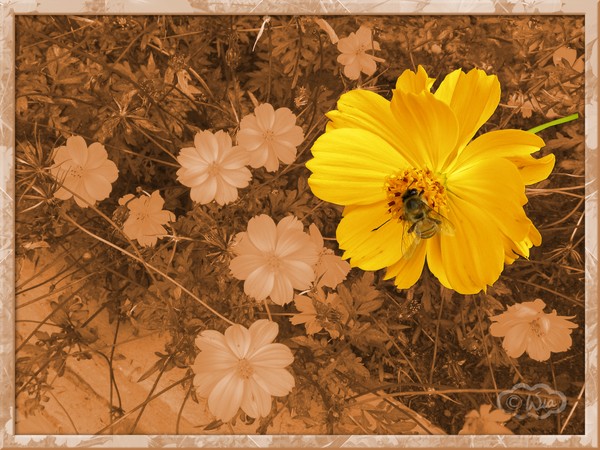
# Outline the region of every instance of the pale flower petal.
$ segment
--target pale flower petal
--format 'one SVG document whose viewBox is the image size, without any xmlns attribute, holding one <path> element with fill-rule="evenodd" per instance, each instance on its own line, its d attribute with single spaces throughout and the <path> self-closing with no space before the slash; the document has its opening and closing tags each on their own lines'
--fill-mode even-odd
<svg viewBox="0 0 600 450">
<path fill-rule="evenodd" d="M 295 385 L 294 378 L 285 368 L 293 362 L 293 356 L 289 348 L 282 344 L 271 343 L 277 335 L 278 325 L 263 319 L 252 324 L 249 329 L 237 324 L 231 326 L 222 334 L 213 330 L 204 330 L 195 342 L 201 350 L 192 366 L 195 375 L 194 384 L 199 395 L 208 399 L 208 407 L 215 417 L 225 422 L 231 420 L 241 407 L 248 416 L 256 418 L 265 417 L 271 412 L 272 396 L 283 396 L 288 394 Z"/>
<path fill-rule="evenodd" d="M 276 337 L 279 331 L 279 327 L 278 324 L 269 320 L 263 319 L 255 322 L 250 326 L 249 331 L 251 335 L 252 345 L 248 351 L 249 358 L 260 348 L 272 343 Z"/>
<path fill-rule="evenodd" d="M 510 419 L 511 416 L 500 411 L 501 410 L 496 410 L 490 413 L 491 405 L 481 405 L 480 411 L 474 410 L 470 411 L 465 417 L 465 424 L 458 434 L 461 435 L 485 435 L 496 434 L 503 435 L 514 434 L 511 430 L 504 426 L 504 422 Z"/>
<path fill-rule="evenodd" d="M 302 128 L 296 125 L 296 117 L 289 108 L 280 108 L 275 110 L 272 105 L 265 103 L 255 108 L 254 113 L 243 117 L 240 123 L 240 129 L 237 135 L 238 144 L 248 152 L 248 162 L 252 168 L 265 167 L 267 171 L 272 172 L 277 170 L 280 161 L 286 164 L 291 164 L 295 159 L 298 145 L 302 143 L 304 136 Z"/>
<path fill-rule="evenodd" d="M 273 396 L 284 396 L 290 393 L 295 385 L 295 381 L 292 375 L 287 370 L 274 368 L 266 369 L 259 367 L 255 367 L 255 371 L 254 380 L 268 393 Z"/>
<path fill-rule="evenodd" d="M 251 219 L 248 223 L 248 229 L 247 234 L 249 239 L 256 248 L 265 253 L 272 252 L 276 250 L 277 241 L 276 226 L 272 218 L 267 215 L 263 214 Z"/>
<path fill-rule="evenodd" d="M 67 139 L 66 146 L 68 150 L 70 158 L 74 164 L 81 166 L 86 166 L 87 159 L 89 154 L 87 145 L 84 138 L 80 136 L 72 136 Z"/>
<path fill-rule="evenodd" d="M 129 211 L 129 215 L 123 226 L 123 232 L 130 240 L 137 240 L 140 245 L 147 247 L 154 246 L 159 238 L 163 237 L 167 232 L 163 225 L 175 220 L 174 214 L 169 211 L 161 209 L 164 205 L 164 200 L 157 189 L 149 196 L 143 195 L 137 198 L 129 194 L 119 200 L 119 204 L 126 204 Z"/>
<path fill-rule="evenodd" d="M 289 278 L 284 276 L 274 277 L 274 284 L 270 296 L 271 300 L 276 304 L 280 305 L 284 305 L 292 301 L 294 294 L 294 288 Z"/>
<path fill-rule="evenodd" d="M 202 397 L 208 398 L 208 397 L 214 388 L 224 377 L 228 372 L 225 370 L 217 371 L 216 369 L 206 372 L 201 373 L 197 371 L 200 366 L 195 364 L 192 367 L 196 374 L 194 378 L 194 385 L 195 385 L 197 394 Z"/>
<path fill-rule="evenodd" d="M 258 300 L 269 297 L 276 303 L 282 305 L 292 301 L 295 289 L 307 289 L 314 279 L 314 272 L 312 267 L 318 260 L 318 251 L 308 235 L 304 233 L 302 224 L 297 218 L 290 216 L 283 219 L 276 225 L 272 218 L 263 214 L 250 219 L 247 232 L 237 234 L 232 249 L 237 255 L 230 263 L 231 272 L 237 279 L 245 280 L 244 287 L 244 292 Z"/>
<path fill-rule="evenodd" d="M 204 182 L 198 185 L 192 187 L 190 194 L 191 199 L 196 202 L 201 204 L 205 204 L 209 203 L 214 200 L 217 190 L 217 182 L 214 176 L 208 176 Z"/>
<path fill-rule="evenodd" d="M 543 313 L 544 303 L 540 298 L 532 302 L 526 302 L 510 306 L 506 312 L 489 318 L 493 322 L 490 327 L 490 333 L 494 336 L 503 338 L 503 347 L 510 357 L 517 358 L 526 352 L 533 360 L 544 361 L 550 358 L 551 353 L 563 352 L 568 350 L 572 345 L 571 328 L 577 328 L 577 324 L 568 321 L 573 317 L 557 316 L 556 311 L 549 313 Z"/>
<path fill-rule="evenodd" d="M 238 199 L 237 189 L 247 186 L 252 176 L 250 172 L 245 166 L 248 162 L 248 156 L 245 150 L 239 147 L 233 147 L 231 137 L 223 131 L 218 131 L 214 134 L 206 129 L 196 134 L 194 140 L 195 147 L 187 147 L 181 149 L 177 159 L 181 167 L 177 172 L 177 178 L 180 183 L 191 188 L 190 197 L 194 201 L 203 205 L 215 201 L 222 206 Z"/>
<path fill-rule="evenodd" d="M 64 200 L 74 197 L 76 204 L 82 207 L 87 207 L 107 198 L 112 190 L 112 184 L 118 177 L 118 170 L 114 162 L 107 159 L 108 155 L 103 145 L 99 143 L 93 143 L 88 147 L 84 139 L 79 136 L 72 136 L 67 139 L 66 146 L 59 147 L 54 154 L 54 163 L 50 168 L 50 172 L 60 185 L 54 195 L 55 197 Z"/>
<path fill-rule="evenodd" d="M 223 377 L 212 390 L 208 398 L 208 407 L 217 419 L 227 422 L 233 418 L 238 411 L 241 405 L 244 393 L 244 384 L 236 372 L 231 372 Z"/>
<path fill-rule="evenodd" d="M 225 340 L 233 354 L 239 359 L 243 359 L 247 357 L 251 342 L 251 334 L 245 327 L 236 324 L 227 329 L 224 334 Z"/>
<path fill-rule="evenodd" d="M 56 148 L 54 152 L 55 152 L 53 160 L 55 166 L 60 167 L 61 164 L 68 161 L 73 161 L 71 159 L 71 157 L 68 148 L 65 146 L 61 146 L 57 148 Z M 72 163 L 71 162 L 68 164 L 70 165 Z"/>
<path fill-rule="evenodd" d="M 354 80 L 359 79 L 361 71 L 369 76 L 373 75 L 377 68 L 376 62 L 383 62 L 383 59 L 376 57 L 372 54 L 375 50 L 380 50 L 379 42 L 373 41 L 371 29 L 362 25 L 357 32 L 350 33 L 347 37 L 340 39 L 337 45 L 340 54 L 337 59 L 340 64 L 344 65 L 344 75 L 348 78 Z"/>
<path fill-rule="evenodd" d="M 249 358 L 254 367 L 271 368 L 281 367 L 282 364 L 286 366 L 292 363 L 294 359 L 292 354 L 289 348 L 283 344 L 279 343 L 270 343 L 262 346 L 254 351 L 250 358 Z"/>
<path fill-rule="evenodd" d="M 258 266 L 263 263 L 264 259 L 262 256 L 258 256 L 253 254 L 243 254 L 232 259 L 230 263 L 230 269 L 232 273 L 235 278 L 244 280 L 248 278 L 251 273 L 255 271 Z"/>
<path fill-rule="evenodd" d="M 102 200 L 108 197 L 112 189 L 112 185 L 107 179 L 100 175 L 93 173 L 89 173 L 83 180 L 84 185 L 87 192 L 90 198 L 97 200 Z"/>
<path fill-rule="evenodd" d="M 350 264 L 334 254 L 332 250 L 324 247 L 324 241 L 320 231 L 314 223 L 309 226 L 309 231 L 311 239 L 319 251 L 319 259 L 314 267 L 315 277 L 318 282 L 317 287 L 325 286 L 334 288 L 345 279 L 351 268 Z"/>
<path fill-rule="evenodd" d="M 275 274 L 266 266 L 264 265 L 259 267 L 248 276 L 244 284 L 244 292 L 248 295 L 260 301 L 266 299 L 272 292 L 275 280 Z"/>
<path fill-rule="evenodd" d="M 106 160 L 107 162 L 108 155 L 104 146 L 100 143 L 97 142 L 92 144 L 88 147 L 88 156 L 86 165 L 88 169 L 94 169 L 101 166 Z"/>
<path fill-rule="evenodd" d="M 262 131 L 266 131 L 271 130 L 274 124 L 275 120 L 275 111 L 272 105 L 265 103 L 256 107 L 254 113 L 256 117 L 258 126 Z"/>
<path fill-rule="evenodd" d="M 242 410 L 250 417 L 266 417 L 270 412 L 272 404 L 272 399 L 270 394 L 262 388 L 253 380 L 246 380 L 245 382 L 244 395 L 241 406 Z"/>
</svg>

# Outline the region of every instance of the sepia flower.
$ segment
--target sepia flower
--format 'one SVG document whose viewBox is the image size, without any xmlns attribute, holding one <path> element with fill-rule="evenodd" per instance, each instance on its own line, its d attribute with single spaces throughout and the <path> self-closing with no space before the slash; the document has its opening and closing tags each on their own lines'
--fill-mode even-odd
<svg viewBox="0 0 600 450">
<path fill-rule="evenodd" d="M 276 225 L 272 218 L 263 214 L 249 220 L 247 232 L 237 233 L 233 247 L 236 256 L 230 263 L 230 269 L 234 277 L 241 280 L 245 280 L 244 289 L 246 294 L 258 300 L 262 300 L 268 297 L 277 304 L 282 305 L 293 300 L 294 289 L 300 290 L 309 288 L 315 277 L 313 267 L 317 262 L 319 255 L 318 250 L 311 240 L 310 236 L 304 232 L 302 223 L 296 218 L 292 216 L 287 216 Z"/>
<path fill-rule="evenodd" d="M 327 331 L 332 338 L 339 338 L 342 325 L 348 320 L 349 314 L 342 301 L 335 292 L 326 294 L 320 289 L 315 292 L 311 292 L 307 295 L 296 295 L 294 298 L 294 304 L 300 313 L 292 316 L 290 320 L 293 325 L 304 324 L 308 335 L 312 335 L 324 329 Z"/>
<path fill-rule="evenodd" d="M 369 76 L 374 74 L 377 68 L 376 62 L 384 62 L 385 60 L 366 52 L 371 51 L 380 50 L 380 44 L 372 39 L 372 30 L 362 25 L 356 33 L 352 32 L 347 37 L 339 39 L 337 45 L 338 49 L 341 53 L 336 60 L 344 66 L 344 74 L 348 79 L 357 80 L 362 72 Z"/>
<path fill-rule="evenodd" d="M 129 215 L 123 226 L 123 232 L 129 239 L 136 240 L 143 246 L 154 246 L 158 238 L 166 235 L 166 229 L 162 226 L 169 222 L 175 221 L 175 216 L 171 211 L 163 210 L 164 200 L 157 189 L 150 196 L 144 195 L 136 199 L 131 193 L 119 199 L 119 205 L 126 205 L 129 211 Z"/>
<path fill-rule="evenodd" d="M 79 136 L 72 136 L 67 139 L 65 146 L 58 147 L 53 159 L 54 163 L 50 168 L 50 173 L 61 184 L 53 196 L 65 201 L 73 196 L 75 201 L 80 207 L 87 207 L 107 198 L 112 190 L 112 184 L 118 177 L 118 170 L 114 162 L 108 159 L 107 153 L 103 145 L 97 142 L 92 144 L 88 147 L 84 139 Z"/>
<path fill-rule="evenodd" d="M 309 233 L 313 242 L 319 251 L 319 258 L 314 268 L 315 274 L 315 279 L 317 287 L 328 286 L 326 287 L 334 288 L 345 279 L 351 267 L 349 263 L 343 260 L 330 249 L 324 246 L 324 240 L 318 228 L 314 223 L 309 226 Z"/>
<path fill-rule="evenodd" d="M 572 346 L 571 329 L 578 326 L 568 320 L 574 317 L 558 316 L 555 310 L 550 313 L 544 313 L 545 304 L 541 299 L 537 299 L 532 302 L 526 302 L 510 306 L 506 312 L 489 318 L 493 322 L 490 327 L 490 333 L 497 337 L 503 337 L 503 347 L 511 358 L 519 358 L 525 351 L 533 359 L 537 361 L 544 361 L 549 359 L 552 352 L 561 352 L 566 351 Z"/>
<path fill-rule="evenodd" d="M 306 163 L 312 174 L 308 181 L 313 193 L 319 198 L 345 207 L 336 235 L 344 259 L 350 258 L 351 265 L 367 270 L 387 269 L 386 278 L 394 278 L 399 289 L 409 288 L 419 279 L 426 260 L 431 271 L 444 286 L 464 294 L 476 293 L 497 281 L 505 265 L 511 263 L 520 256 L 528 257 L 530 247 L 541 244 L 541 236 L 522 208 L 527 201 L 525 186 L 546 179 L 554 165 L 554 154 L 537 159 L 530 155 L 537 152 L 545 143 L 535 134 L 520 130 L 501 130 L 488 132 L 473 139 L 474 135 L 496 109 L 500 98 L 500 86 L 497 78 L 476 68 L 466 73 L 459 69 L 447 75 L 434 94 L 429 90 L 434 82 L 420 65 L 416 73 L 408 70 L 398 78 L 391 102 L 369 90 L 355 90 L 342 95 L 335 110 L 328 113 L 329 122 L 325 133 L 317 139 L 312 149 L 314 158 Z"/>
<path fill-rule="evenodd" d="M 285 164 L 290 164 L 296 159 L 297 147 L 302 143 L 304 136 L 302 128 L 296 124 L 296 117 L 290 109 L 284 107 L 275 110 L 271 104 L 265 103 L 255 108 L 254 113 L 244 116 L 240 123 L 240 129 L 237 135 L 238 144 L 248 151 L 249 157 L 249 165 L 254 168 L 265 167 L 267 171 L 272 172 L 278 169 L 280 161 Z"/>
<path fill-rule="evenodd" d="M 458 434 L 461 435 L 491 435 L 493 434 L 502 435 L 515 434 L 503 424 L 511 418 L 511 415 L 501 410 L 497 410 L 491 411 L 492 405 L 481 405 L 479 412 L 477 410 L 473 410 L 465 416 L 465 424 Z"/>
<path fill-rule="evenodd" d="M 214 200 L 221 206 L 234 201 L 238 198 L 238 189 L 247 186 L 252 177 L 249 169 L 245 166 L 248 162 L 248 157 L 245 151 L 238 146 L 232 147 L 231 137 L 223 131 L 218 131 L 214 134 L 209 131 L 201 131 L 194 136 L 194 147 L 182 148 L 177 158 L 182 167 L 177 171 L 178 181 L 191 189 L 190 195 L 192 200 L 201 204 L 206 204 Z"/>
<path fill-rule="evenodd" d="M 208 407 L 218 420 L 227 422 L 233 418 L 240 408 L 249 416 L 255 418 L 267 417 L 271 409 L 272 396 L 280 397 L 288 394 L 296 384 L 294 378 L 286 368 L 293 362 L 294 358 L 289 348 L 282 343 L 272 343 L 278 333 L 279 328 L 276 323 L 264 319 L 254 322 L 248 329 L 238 324 L 230 326 L 223 334 L 213 330 L 203 331 L 196 339 L 196 346 L 201 350 L 192 366 L 195 377 L 194 382 L 199 396 L 208 399 Z"/>
</svg>

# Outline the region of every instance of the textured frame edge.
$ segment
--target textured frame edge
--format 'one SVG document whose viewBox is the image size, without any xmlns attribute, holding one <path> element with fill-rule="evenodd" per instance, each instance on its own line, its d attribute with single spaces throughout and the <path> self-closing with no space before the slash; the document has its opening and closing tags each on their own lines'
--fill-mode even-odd
<svg viewBox="0 0 600 450">
<path fill-rule="evenodd" d="M 364 436 L 272 435 L 262 436 L 240 435 L 184 435 L 178 436 L 158 435 L 14 435 L 14 428 L 14 313 L 15 251 L 14 206 L 15 90 L 14 63 L 15 53 L 14 14 L 141 14 L 158 13 L 179 14 L 290 14 L 421 14 L 420 9 L 426 3 L 436 8 L 427 14 L 507 14 L 500 9 L 481 10 L 479 0 L 458 0 L 451 2 L 440 0 L 405 0 L 400 3 L 389 0 L 380 3 L 355 0 L 343 3 L 339 0 L 289 0 L 283 5 L 274 0 L 172 0 L 167 9 L 157 0 L 98 0 L 88 1 L 17 0 L 0 4 L 0 14 L 3 24 L 0 40 L 0 149 L 3 163 L 0 167 L 0 270 L 3 288 L 0 297 L 0 447 L 46 447 L 49 437 L 57 447 L 151 447 L 153 439 L 159 438 L 163 444 L 205 447 L 372 447 L 395 446 L 438 447 L 545 446 L 572 447 L 574 437 L 580 437 L 578 445 L 582 447 L 598 447 L 598 391 L 595 383 L 598 361 L 597 342 L 598 204 L 597 176 L 598 172 L 597 142 L 598 138 L 597 94 L 590 91 L 598 81 L 591 71 L 592 64 L 598 63 L 590 60 L 590 49 L 598 38 L 598 2 L 579 0 L 542 0 L 540 12 L 560 15 L 571 14 L 585 14 L 585 60 L 586 200 L 585 204 L 586 322 L 586 362 L 585 435 L 545 436 Z M 490 5 L 500 5 L 496 0 L 489 0 Z"/>
</svg>

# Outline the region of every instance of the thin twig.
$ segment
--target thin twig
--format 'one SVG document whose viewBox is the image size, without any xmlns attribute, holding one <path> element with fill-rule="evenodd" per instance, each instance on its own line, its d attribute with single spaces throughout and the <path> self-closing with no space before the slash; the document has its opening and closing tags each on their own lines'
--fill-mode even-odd
<svg viewBox="0 0 600 450">
<path fill-rule="evenodd" d="M 147 398 L 145 401 L 133 408 L 122 416 L 116 421 L 106 426 L 94 434 L 101 434 L 113 426 L 116 425 L 135 412 L 163 394 L 173 388 L 179 385 L 192 378 L 194 374 L 189 374 L 191 375 L 187 375 L 181 379 L 172 383 L 171 384 L 152 396 Z"/>
<path fill-rule="evenodd" d="M 64 212 L 63 217 L 87 234 L 105 244 L 113 248 L 127 256 L 145 265 L 149 269 L 182 289 L 187 294 L 218 317 L 233 326 L 234 322 L 227 318 L 211 307 L 174 279 L 149 263 L 116 245 L 104 239 L 81 226 L 78 223 L 65 213 Z"/>
</svg>

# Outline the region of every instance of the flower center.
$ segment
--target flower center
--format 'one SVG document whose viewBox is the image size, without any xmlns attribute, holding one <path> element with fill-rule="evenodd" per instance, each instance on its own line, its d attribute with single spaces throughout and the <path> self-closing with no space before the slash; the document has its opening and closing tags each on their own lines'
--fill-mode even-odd
<svg viewBox="0 0 600 450">
<path fill-rule="evenodd" d="M 81 179 L 83 175 L 83 167 L 78 165 L 74 166 L 73 165 L 70 169 L 70 173 L 71 177 L 78 179 Z"/>
<path fill-rule="evenodd" d="M 141 221 L 143 222 L 145 221 L 149 218 L 149 214 L 146 212 L 139 212 L 135 214 L 135 218 L 137 221 Z"/>
<path fill-rule="evenodd" d="M 277 255 L 276 255 L 272 253 L 267 256 L 266 264 L 271 271 L 277 271 L 280 267 L 280 261 Z"/>
<path fill-rule="evenodd" d="M 264 132 L 263 133 L 263 137 L 266 142 L 271 142 L 274 138 L 274 133 L 272 130 L 268 130 Z"/>
<path fill-rule="evenodd" d="M 248 379 L 252 377 L 254 370 L 251 364 L 248 360 L 244 359 L 240 359 L 238 363 L 237 368 L 237 372 L 240 377 L 244 379 Z"/>
<path fill-rule="evenodd" d="M 213 162 L 208 166 L 207 171 L 210 176 L 214 176 L 218 175 L 220 171 L 220 167 L 219 166 L 216 162 Z"/>
<path fill-rule="evenodd" d="M 411 168 L 396 173 L 387 178 L 384 185 L 388 202 L 388 211 L 394 219 L 403 220 L 404 206 L 404 201 L 403 197 L 409 189 L 415 189 L 422 194 L 421 199 L 427 203 L 429 207 L 438 212 L 446 207 L 447 200 L 445 187 L 437 178 L 429 168 L 417 169 Z"/>
<path fill-rule="evenodd" d="M 547 327 L 545 321 L 542 320 L 542 318 L 538 318 L 530 323 L 531 330 L 536 336 L 541 338 L 545 336 L 547 332 Z"/>
</svg>

